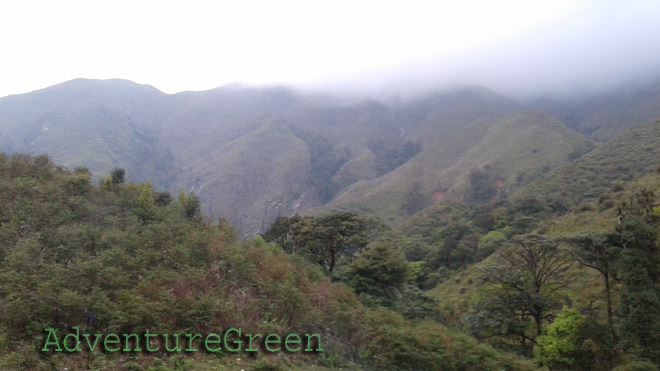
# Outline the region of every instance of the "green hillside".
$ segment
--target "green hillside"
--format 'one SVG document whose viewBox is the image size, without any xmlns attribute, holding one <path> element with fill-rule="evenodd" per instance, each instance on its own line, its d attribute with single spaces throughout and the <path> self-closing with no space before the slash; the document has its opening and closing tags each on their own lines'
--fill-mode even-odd
<svg viewBox="0 0 660 371">
<path fill-rule="evenodd" d="M 517 199 L 536 198 L 546 203 L 559 203 L 569 207 L 575 205 L 586 199 L 595 199 L 610 188 L 617 182 L 628 181 L 656 170 L 660 165 L 660 121 L 656 120 L 630 130 L 617 136 L 583 156 L 570 163 L 552 170 L 547 174 L 538 179 L 513 197 Z"/>
<path fill-rule="evenodd" d="M 123 80 L 94 81 L 78 79 L 35 92 L 0 99 L 0 151 L 51 155 L 58 163 L 68 167 L 85 166 L 95 175 L 106 174 L 115 167 L 126 168 L 130 180 L 151 182 L 160 188 L 168 188 L 177 174 L 174 156 L 165 145 L 157 140 L 145 123 L 168 113 L 159 102 L 163 94 L 152 87 L 139 85 Z"/>
<path fill-rule="evenodd" d="M 286 125 L 274 123 L 264 123 L 260 128 L 228 143 L 222 148 L 207 154 L 183 173 L 182 179 L 191 179 L 182 183 L 185 189 L 195 190 L 204 204 L 208 206 L 209 215 L 227 217 L 243 234 L 255 235 L 264 230 L 279 216 L 296 214 L 314 202 L 314 189 L 306 183 L 310 171 L 309 150 L 305 142 L 294 135 Z"/>
<path fill-rule="evenodd" d="M 532 369 L 527 363 L 483 345 L 430 319 L 413 321 L 379 305 L 363 303 L 347 286 L 335 283 L 318 267 L 284 252 L 277 245 L 267 244 L 260 238 L 236 243 L 234 230 L 226 223 L 212 225 L 202 219 L 195 195 L 182 193 L 176 196 L 153 191 L 150 184 L 128 184 L 119 177 L 108 178 L 101 187 L 92 186 L 89 172 L 81 167 L 71 173 L 53 164 L 46 156 L 0 155 L 0 200 L 4 206 L 0 214 L 0 363 L 8 369 L 234 369 L 238 366 L 256 370 L 347 368 L 354 369 Z M 76 351 L 74 342 L 54 344 L 47 327 L 60 336 L 69 333 L 124 333 L 181 334 L 218 332 L 240 326 L 245 332 L 319 334 L 322 350 L 309 354 L 297 352 L 268 352 L 268 343 L 254 352 L 231 353 L 229 342 L 218 352 L 126 352 Z M 75 349 L 72 353 L 54 351 L 59 346 Z"/>
<path fill-rule="evenodd" d="M 639 195 L 647 191 L 660 194 L 660 173 L 653 172 L 629 182 L 623 182 L 605 192 L 597 199 L 586 200 L 563 216 L 545 219 L 536 231 L 559 241 L 565 241 L 576 236 L 606 234 L 616 229 L 619 224 L 619 214 L 623 208 L 625 217 L 625 209 L 636 203 Z M 491 256 L 456 273 L 442 282 L 429 293 L 440 301 L 442 310 L 453 318 L 452 322 L 467 331 L 467 315 L 473 312 L 483 293 L 484 287 L 488 281 L 488 267 L 497 264 L 498 254 L 496 253 Z M 571 269 L 570 274 L 572 281 L 563 292 L 565 300 L 564 305 L 580 308 L 586 313 L 590 313 L 601 323 L 607 323 L 606 304 L 602 279 L 597 271 L 576 263 Z M 623 321 L 619 307 L 626 280 L 620 276 L 612 280 L 612 297 L 615 324 L 618 332 Z M 625 362 L 627 358 L 623 357 L 618 361 Z M 512 243 L 511 238 L 503 246 Z M 658 233 L 656 230 L 655 236 L 657 244 Z M 658 214 L 657 205 L 654 214 Z M 569 244 L 563 248 L 571 248 Z"/>
<path fill-rule="evenodd" d="M 170 95 L 123 80 L 76 80 L 39 91 L 0 99 L 0 151 L 0 195 L 0 363 L 16 368 L 231 369 L 236 366 L 252 369 L 532 369 L 531 360 L 550 369 L 610 370 L 617 366 L 633 368 L 660 364 L 660 311 L 659 213 L 660 120 L 638 125 L 637 121 L 654 111 L 654 84 L 633 89 L 613 121 L 603 120 L 614 107 L 611 98 L 593 97 L 568 107 L 555 102 L 544 105 L 518 103 L 481 87 L 431 93 L 407 99 L 352 99 L 303 93 L 280 87 L 257 88 L 236 86 Z M 261 353 L 236 355 L 226 350 L 218 354 L 42 354 L 45 327 L 64 333 L 75 327 L 104 333 L 220 331 L 236 324 L 255 332 L 316 333 L 325 340 L 322 354 Z M 53 157 L 25 155 L 20 153 L 52 153 Z"/>
<path fill-rule="evenodd" d="M 552 168 L 568 162 L 571 154 L 587 151 L 593 146 L 590 140 L 565 126 L 549 115 L 533 112 L 517 112 L 496 120 L 481 117 L 458 131 L 424 147 L 420 153 L 400 167 L 376 179 L 359 182 L 349 187 L 321 210 L 351 210 L 377 215 L 392 223 L 398 223 L 427 206 L 445 199 L 470 201 L 471 185 L 466 183 L 471 172 L 487 170 L 487 186 L 498 188 L 485 201 L 491 198 L 505 198 L 527 183 L 539 177 Z"/>
</svg>

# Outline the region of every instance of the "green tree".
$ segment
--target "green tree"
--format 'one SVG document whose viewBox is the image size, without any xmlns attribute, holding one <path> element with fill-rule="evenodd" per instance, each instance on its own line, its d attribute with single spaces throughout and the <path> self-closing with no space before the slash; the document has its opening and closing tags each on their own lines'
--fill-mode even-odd
<svg viewBox="0 0 660 371">
<path fill-rule="evenodd" d="M 613 367 L 609 360 L 612 353 L 613 346 L 607 334 L 609 330 L 604 326 L 600 325 L 593 317 L 581 314 L 577 309 L 565 307 L 557 315 L 553 322 L 548 326 L 545 333 L 537 338 L 537 343 L 533 351 L 537 363 L 553 370 L 607 370 Z"/>
<path fill-rule="evenodd" d="M 658 239 L 660 219 L 653 211 L 654 205 L 654 194 L 643 189 L 630 202 L 619 209 L 619 222 L 611 239 L 612 244 L 620 248 L 621 252 L 617 264 L 617 276 L 624 285 L 620 295 L 619 314 L 621 318 L 621 333 L 623 334 L 624 346 L 636 353 L 641 357 L 651 359 L 655 364 L 660 364 L 660 294 L 658 286 L 660 282 L 660 257 Z"/>
<path fill-rule="evenodd" d="M 178 201 L 182 211 L 183 215 L 189 220 L 193 220 L 200 216 L 201 211 L 200 206 L 200 200 L 195 194 L 191 193 L 187 194 L 180 189 L 178 197 Z"/>
<path fill-rule="evenodd" d="M 299 241 L 303 244 L 304 248 L 300 252 L 309 259 L 318 264 L 330 272 L 332 272 L 339 262 L 340 258 L 345 257 L 350 257 L 361 251 L 367 245 L 367 226 L 365 221 L 356 214 L 350 213 L 338 213 L 322 217 L 314 220 L 310 227 L 302 231 Z"/>
<path fill-rule="evenodd" d="M 507 344 L 511 343 L 520 345 L 523 351 L 527 351 L 530 345 L 535 343 L 534 333 L 529 333 L 528 329 L 531 325 L 531 318 L 526 308 L 524 299 L 517 292 L 502 290 L 497 285 L 486 285 L 477 293 L 477 299 L 470 312 L 461 318 L 462 323 L 470 334 L 481 340 L 491 339 Z"/>
<path fill-rule="evenodd" d="M 349 266 L 345 275 L 348 283 L 359 293 L 366 293 L 378 297 L 386 299 L 393 299 L 396 291 L 401 291 L 407 279 L 409 271 L 409 267 L 401 253 L 395 252 L 390 244 L 386 242 L 378 242 L 362 252 Z"/>
<path fill-rule="evenodd" d="M 616 265 L 621 249 L 613 245 L 617 239 L 616 235 L 611 233 L 605 234 L 586 234 L 566 237 L 562 239 L 571 247 L 570 250 L 574 255 L 579 263 L 586 267 L 593 269 L 600 273 L 604 283 L 609 334 L 612 344 L 617 344 L 617 338 L 614 326 L 612 295 L 612 280 L 616 273 Z M 612 367 L 614 354 L 610 353 L 610 365 Z"/>
<path fill-rule="evenodd" d="M 140 219 L 144 223 L 148 222 L 154 219 L 157 213 L 157 209 L 155 203 L 152 187 L 150 183 L 146 183 L 141 186 L 142 190 L 141 190 L 136 202 L 135 213 Z"/>
<path fill-rule="evenodd" d="M 125 169 L 115 167 L 111 172 L 111 174 L 112 184 L 116 186 L 124 183 L 125 181 Z"/>
<path fill-rule="evenodd" d="M 265 241 L 278 244 L 286 253 L 293 254 L 298 249 L 299 245 L 296 241 L 297 233 L 296 233 L 300 227 L 300 225 L 303 221 L 302 217 L 297 214 L 291 217 L 278 217 L 265 233 L 262 236 Z"/>
<path fill-rule="evenodd" d="M 331 273 L 344 257 L 349 259 L 362 250 L 368 242 L 369 226 L 369 220 L 352 213 L 338 213 L 316 218 L 295 216 L 290 218 L 278 218 L 274 224 L 262 235 L 266 241 L 277 243 L 288 253 L 300 255 L 321 266 Z"/>
<path fill-rule="evenodd" d="M 582 319 L 581 315 L 577 310 L 573 309 L 564 308 L 556 317 L 554 321 L 548 326 L 546 334 L 538 337 L 534 352 L 535 358 L 538 364 L 543 366 L 547 366 L 552 369 L 562 369 L 571 367 L 575 359 L 575 353 L 579 348 L 579 325 Z"/>
<path fill-rule="evenodd" d="M 544 321 L 552 317 L 553 311 L 561 306 L 560 299 L 562 290 L 568 285 L 569 281 L 566 272 L 572 264 L 569 254 L 558 247 L 555 241 L 538 234 L 530 234 L 514 238 L 512 245 L 500 250 L 493 264 L 487 267 L 482 274 L 482 278 L 487 284 L 484 288 L 481 303 L 477 303 L 472 318 L 468 317 L 468 321 L 478 325 L 482 324 L 486 327 L 472 326 L 474 332 L 493 332 L 488 328 L 497 327 L 506 331 L 495 331 L 500 337 L 509 335 L 520 338 L 523 345 L 542 333 Z M 527 335 L 522 331 L 530 317 L 533 321 L 535 330 L 533 334 Z"/>
</svg>

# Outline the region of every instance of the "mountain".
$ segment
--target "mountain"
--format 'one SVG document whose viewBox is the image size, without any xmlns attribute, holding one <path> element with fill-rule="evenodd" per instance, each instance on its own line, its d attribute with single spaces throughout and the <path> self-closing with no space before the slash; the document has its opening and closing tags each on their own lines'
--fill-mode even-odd
<svg viewBox="0 0 660 371">
<path fill-rule="evenodd" d="M 150 182 L 160 189 L 193 191 L 200 196 L 203 211 L 214 218 L 224 217 L 238 227 L 244 237 L 259 234 L 278 216 L 339 210 L 351 210 L 378 215 L 390 223 L 398 223 L 426 207 L 444 199 L 478 203 L 515 194 L 516 190 L 553 168 L 567 163 L 597 146 L 584 134 L 600 140 L 589 127 L 612 109 L 607 97 L 571 102 L 553 100 L 523 104 L 479 86 L 425 94 L 406 99 L 395 97 L 384 100 L 348 98 L 296 91 L 285 87 L 254 87 L 231 85 L 207 91 L 165 94 L 152 87 L 123 80 L 91 80 L 77 79 L 41 90 L 0 99 L 0 152 L 48 153 L 57 162 L 67 167 L 86 166 L 98 180 L 115 167 L 125 168 L 129 181 Z M 606 123 L 614 131 L 634 126 L 638 120 L 654 113 L 654 97 L 660 85 L 649 85 L 630 94 L 630 105 L 617 116 L 624 124 Z"/>
<path fill-rule="evenodd" d="M 356 183 L 350 186 L 327 205 L 322 210 L 349 210 L 375 214 L 393 223 L 398 223 L 427 206 L 448 199 L 465 201 L 470 195 L 468 180 L 474 171 L 484 169 L 487 177 L 487 181 L 494 191 L 492 197 L 504 197 L 551 169 L 569 161 L 569 154 L 592 148 L 593 142 L 567 127 L 550 115 L 522 110 L 502 116 L 480 117 L 447 136 L 434 138 L 435 142 L 428 141 L 425 148 L 411 160 L 389 173 L 376 179 Z"/>
<path fill-rule="evenodd" d="M 126 168 L 129 179 L 136 181 L 149 181 L 165 189 L 176 176 L 173 154 L 154 138 L 154 134 L 145 124 L 168 114 L 167 106 L 162 104 L 162 93 L 152 87 L 121 80 L 94 81 L 78 79 L 31 93 L 0 98 L 0 150 L 6 152 L 47 153 L 58 163 L 71 168 L 78 166 L 88 167 L 95 175 L 107 175 L 113 167 Z"/>
<path fill-rule="evenodd" d="M 597 94 L 568 99 L 546 98 L 540 99 L 530 105 L 535 109 L 552 114 L 571 127 L 597 141 L 603 142 L 629 129 L 649 122 L 660 116 L 660 78 L 650 78 L 641 82 L 624 84 Z"/>
<path fill-rule="evenodd" d="M 546 203 L 560 203 L 570 207 L 578 204 L 584 200 L 597 198 L 603 193 L 607 191 L 618 182 L 626 182 L 657 170 L 660 166 L 660 120 L 656 120 L 634 128 L 616 136 L 583 156 L 568 164 L 555 168 L 526 187 L 513 197 L 516 199 L 537 198 Z"/>
</svg>

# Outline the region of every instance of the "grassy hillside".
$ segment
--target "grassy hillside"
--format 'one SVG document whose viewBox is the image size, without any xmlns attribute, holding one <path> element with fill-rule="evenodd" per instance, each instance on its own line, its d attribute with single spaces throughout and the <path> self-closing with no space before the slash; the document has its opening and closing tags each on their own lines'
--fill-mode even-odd
<svg viewBox="0 0 660 371">
<path fill-rule="evenodd" d="M 353 210 L 377 215 L 392 223 L 398 223 L 425 207 L 444 199 L 465 200 L 471 185 L 466 183 L 470 173 L 476 170 L 488 169 L 488 185 L 497 184 L 497 192 L 491 196 L 504 198 L 550 169 L 568 162 L 572 153 L 589 150 L 594 145 L 586 138 L 565 126 L 549 115 L 533 112 L 516 112 L 499 119 L 481 118 L 423 148 L 422 152 L 395 170 L 376 179 L 358 182 L 349 187 L 321 210 Z"/>
<path fill-rule="evenodd" d="M 607 232 L 617 224 L 617 209 L 622 203 L 627 202 L 637 193 L 644 189 L 650 190 L 660 195 L 660 173 L 651 173 L 626 183 L 622 183 L 605 192 L 597 199 L 586 200 L 564 215 L 544 221 L 538 230 L 544 234 L 557 237 L 577 234 Z M 443 309 L 458 317 L 468 309 L 481 282 L 479 276 L 485 267 L 493 261 L 492 256 L 458 273 L 450 279 L 443 282 L 429 292 L 443 303 Z M 574 300 L 578 300 L 581 304 L 588 304 L 590 300 L 601 301 L 601 290 L 597 275 L 577 266 L 582 277 L 573 287 Z M 411 229 L 405 225 L 400 226 L 406 231 Z"/>
<path fill-rule="evenodd" d="M 255 235 L 266 230 L 276 217 L 283 215 L 292 215 L 304 209 L 314 202 L 314 189 L 306 182 L 310 171 L 309 150 L 306 144 L 292 133 L 286 125 L 266 121 L 260 128 L 233 141 L 203 156 L 184 172 L 180 179 L 185 189 L 194 190 L 208 208 L 204 210 L 210 215 L 225 217 L 245 235 Z"/>
<path fill-rule="evenodd" d="M 570 207 L 578 204 L 583 200 L 597 198 L 617 182 L 628 181 L 656 170 L 660 165 L 660 121 L 656 120 L 630 130 L 613 138 L 609 141 L 583 156 L 570 163 L 552 170 L 542 177 L 538 179 L 514 196 L 514 199 L 525 199 L 536 198 L 546 203 L 561 203 Z"/>
</svg>

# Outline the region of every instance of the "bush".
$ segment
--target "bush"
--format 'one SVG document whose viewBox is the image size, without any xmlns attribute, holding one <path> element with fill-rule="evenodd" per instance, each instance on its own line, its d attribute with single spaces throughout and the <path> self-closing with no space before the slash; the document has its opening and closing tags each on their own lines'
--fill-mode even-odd
<svg viewBox="0 0 660 371">
<path fill-rule="evenodd" d="M 636 360 L 630 362 L 623 365 L 618 366 L 611 371 L 658 371 L 658 366 L 648 361 L 642 360 Z"/>
</svg>

